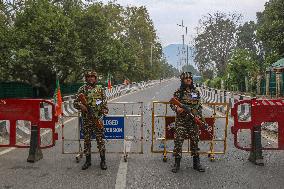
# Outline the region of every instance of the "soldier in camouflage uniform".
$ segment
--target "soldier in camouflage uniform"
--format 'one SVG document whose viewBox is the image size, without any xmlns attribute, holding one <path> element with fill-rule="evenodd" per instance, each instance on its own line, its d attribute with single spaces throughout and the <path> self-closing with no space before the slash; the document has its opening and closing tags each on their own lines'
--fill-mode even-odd
<svg viewBox="0 0 284 189">
<path fill-rule="evenodd" d="M 103 140 L 104 134 L 104 128 L 99 128 L 95 120 L 100 118 L 104 115 L 108 113 L 107 103 L 104 91 L 102 87 L 96 84 L 97 80 L 97 76 L 96 72 L 92 71 L 87 71 L 85 75 L 86 84 L 80 87 L 76 96 L 74 103 L 74 107 L 82 112 L 83 125 L 84 145 L 84 153 L 86 156 L 86 163 L 82 166 L 82 170 L 84 170 L 91 166 L 91 138 L 94 132 L 96 135 L 97 147 L 99 151 L 101 160 L 100 166 L 102 170 L 106 170 L 107 168 L 105 160 L 105 141 Z M 88 106 L 93 108 L 93 114 L 91 119 L 87 112 L 89 112 L 87 108 L 79 99 L 79 94 L 83 93 L 85 95 L 88 105 Z"/>
<path fill-rule="evenodd" d="M 171 105 L 171 108 L 177 113 L 176 120 L 176 124 L 174 138 L 174 149 L 175 163 L 172 172 L 176 173 L 180 167 L 180 163 L 182 155 L 182 145 L 185 139 L 190 139 L 190 146 L 191 154 L 193 157 L 193 168 L 200 172 L 204 172 L 205 170 L 200 163 L 198 143 L 199 141 L 199 130 L 198 125 L 196 125 L 192 116 L 185 112 L 185 110 L 177 106 Z M 174 97 L 178 99 L 181 103 L 187 105 L 192 109 L 192 113 L 196 115 L 202 116 L 202 107 L 200 103 L 200 94 L 198 90 L 193 86 L 192 76 L 191 72 L 183 72 L 180 77 L 181 81 L 181 85 L 179 89 L 174 93 Z"/>
</svg>

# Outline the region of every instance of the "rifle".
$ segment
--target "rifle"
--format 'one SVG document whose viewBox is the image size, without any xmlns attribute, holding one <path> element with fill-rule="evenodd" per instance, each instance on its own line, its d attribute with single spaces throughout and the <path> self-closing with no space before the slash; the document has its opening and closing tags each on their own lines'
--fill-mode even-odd
<svg viewBox="0 0 284 189">
<path fill-rule="evenodd" d="M 204 126 L 206 130 L 207 129 L 208 129 L 209 126 L 208 125 L 205 121 L 202 120 L 200 116 L 196 115 L 195 116 L 192 112 L 192 109 L 188 106 L 179 102 L 177 98 L 172 98 L 170 101 L 171 104 L 176 105 L 181 108 L 185 110 L 192 118 L 194 118 L 195 123 L 200 126 Z"/>
<path fill-rule="evenodd" d="M 96 125 L 99 129 L 102 129 L 104 127 L 103 122 L 102 120 L 103 116 L 100 118 L 95 118 L 94 115 L 95 113 L 92 107 L 88 105 L 87 100 L 84 94 L 82 93 L 81 92 L 78 96 L 79 100 L 83 105 L 87 107 L 87 114 L 91 120 L 94 120 Z"/>
</svg>

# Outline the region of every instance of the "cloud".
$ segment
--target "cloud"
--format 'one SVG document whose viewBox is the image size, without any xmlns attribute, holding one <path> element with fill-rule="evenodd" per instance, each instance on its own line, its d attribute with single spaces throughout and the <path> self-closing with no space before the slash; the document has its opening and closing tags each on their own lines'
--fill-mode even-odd
<svg viewBox="0 0 284 189">
<path fill-rule="evenodd" d="M 181 22 L 182 18 L 184 20 L 184 24 L 189 27 L 189 31 L 192 36 L 195 32 L 195 28 L 197 27 L 199 19 L 204 15 L 208 13 L 216 12 L 216 11 L 241 13 L 244 16 L 243 21 L 256 20 L 256 12 L 263 11 L 264 9 L 264 4 L 269 0 L 117 0 L 117 4 L 118 3 L 124 6 L 130 5 L 137 6 L 146 6 L 148 9 L 151 17 L 153 21 L 159 37 L 163 45 L 164 46 L 173 43 L 180 43 L 182 33 L 180 28 L 176 24 Z M 107 2 L 109 0 L 103 0 L 103 2 Z"/>
</svg>

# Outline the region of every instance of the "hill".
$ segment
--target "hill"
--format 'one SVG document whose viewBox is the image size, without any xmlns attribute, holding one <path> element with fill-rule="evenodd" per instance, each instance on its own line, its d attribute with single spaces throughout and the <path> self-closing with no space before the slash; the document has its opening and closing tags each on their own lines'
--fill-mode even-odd
<svg viewBox="0 0 284 189">
<path fill-rule="evenodd" d="M 171 44 L 163 48 L 163 52 L 169 64 L 170 64 L 177 68 L 177 64 L 179 61 L 180 57 L 178 56 L 179 54 L 179 49 L 181 50 L 183 45 L 181 44 Z M 194 48 L 193 47 L 189 47 L 189 64 L 194 65 L 192 66 L 196 67 L 194 63 L 194 62 L 193 58 L 192 53 L 194 50 Z"/>
</svg>

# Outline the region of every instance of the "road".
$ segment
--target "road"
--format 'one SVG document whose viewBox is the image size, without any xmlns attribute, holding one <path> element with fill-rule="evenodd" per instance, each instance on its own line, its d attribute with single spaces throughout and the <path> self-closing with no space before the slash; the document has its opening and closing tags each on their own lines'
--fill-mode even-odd
<svg viewBox="0 0 284 189">
<path fill-rule="evenodd" d="M 87 171 L 82 171 L 81 168 L 83 161 L 79 163 L 75 163 L 75 155 L 62 154 L 62 141 L 58 140 L 55 147 L 49 149 L 43 150 L 44 157 L 45 158 L 33 164 L 25 162 L 29 151 L 26 149 L 16 149 L 6 153 L 0 153 L 0 187 L 5 189 L 16 188 L 83 188 L 217 188 L 283 188 L 284 162 L 284 155 L 281 151 L 279 152 L 272 151 L 268 152 L 264 152 L 265 162 L 265 167 L 259 167 L 252 164 L 247 161 L 248 153 L 237 149 L 233 146 L 232 137 L 230 133 L 230 127 L 233 121 L 229 121 L 228 140 L 228 149 L 225 155 L 218 155 L 214 162 L 209 161 L 208 156 L 201 156 L 201 162 L 206 168 L 206 173 L 201 173 L 197 172 L 192 169 L 192 158 L 187 154 L 183 155 L 180 172 L 176 174 L 172 173 L 171 170 L 174 160 L 172 156 L 168 154 L 168 160 L 166 163 L 162 161 L 162 154 L 151 154 L 151 108 L 153 100 L 168 101 L 172 94 L 179 84 L 179 80 L 170 80 L 146 89 L 116 99 L 111 102 L 127 102 L 131 101 L 136 102 L 141 100 L 144 104 L 144 136 L 145 140 L 144 149 L 144 154 L 131 154 L 127 162 L 124 162 L 122 154 L 107 154 L 107 162 L 108 168 L 105 172 L 99 169 L 99 158 L 98 154 L 93 154 L 92 159 L 92 165 Z M 65 137 L 75 138 L 77 132 L 75 129 L 77 121 L 75 118 L 65 124 Z M 107 144 L 107 150 L 112 151 L 121 143 L 115 144 Z M 138 136 L 140 134 L 137 129 L 133 129 L 128 133 Z M 76 150 L 76 145 L 69 144 L 70 150 Z M 136 140 L 132 146 L 132 150 L 136 149 L 138 145 Z M 134 119 L 131 124 L 138 125 L 139 119 Z M 209 109 L 203 108 L 206 115 L 209 113 Z M 224 120 L 220 120 L 218 124 L 224 124 Z M 61 128 L 58 128 L 58 132 L 61 133 Z M 114 109 L 114 113 L 120 111 Z M 95 151 L 95 144 L 93 148 Z"/>
</svg>

